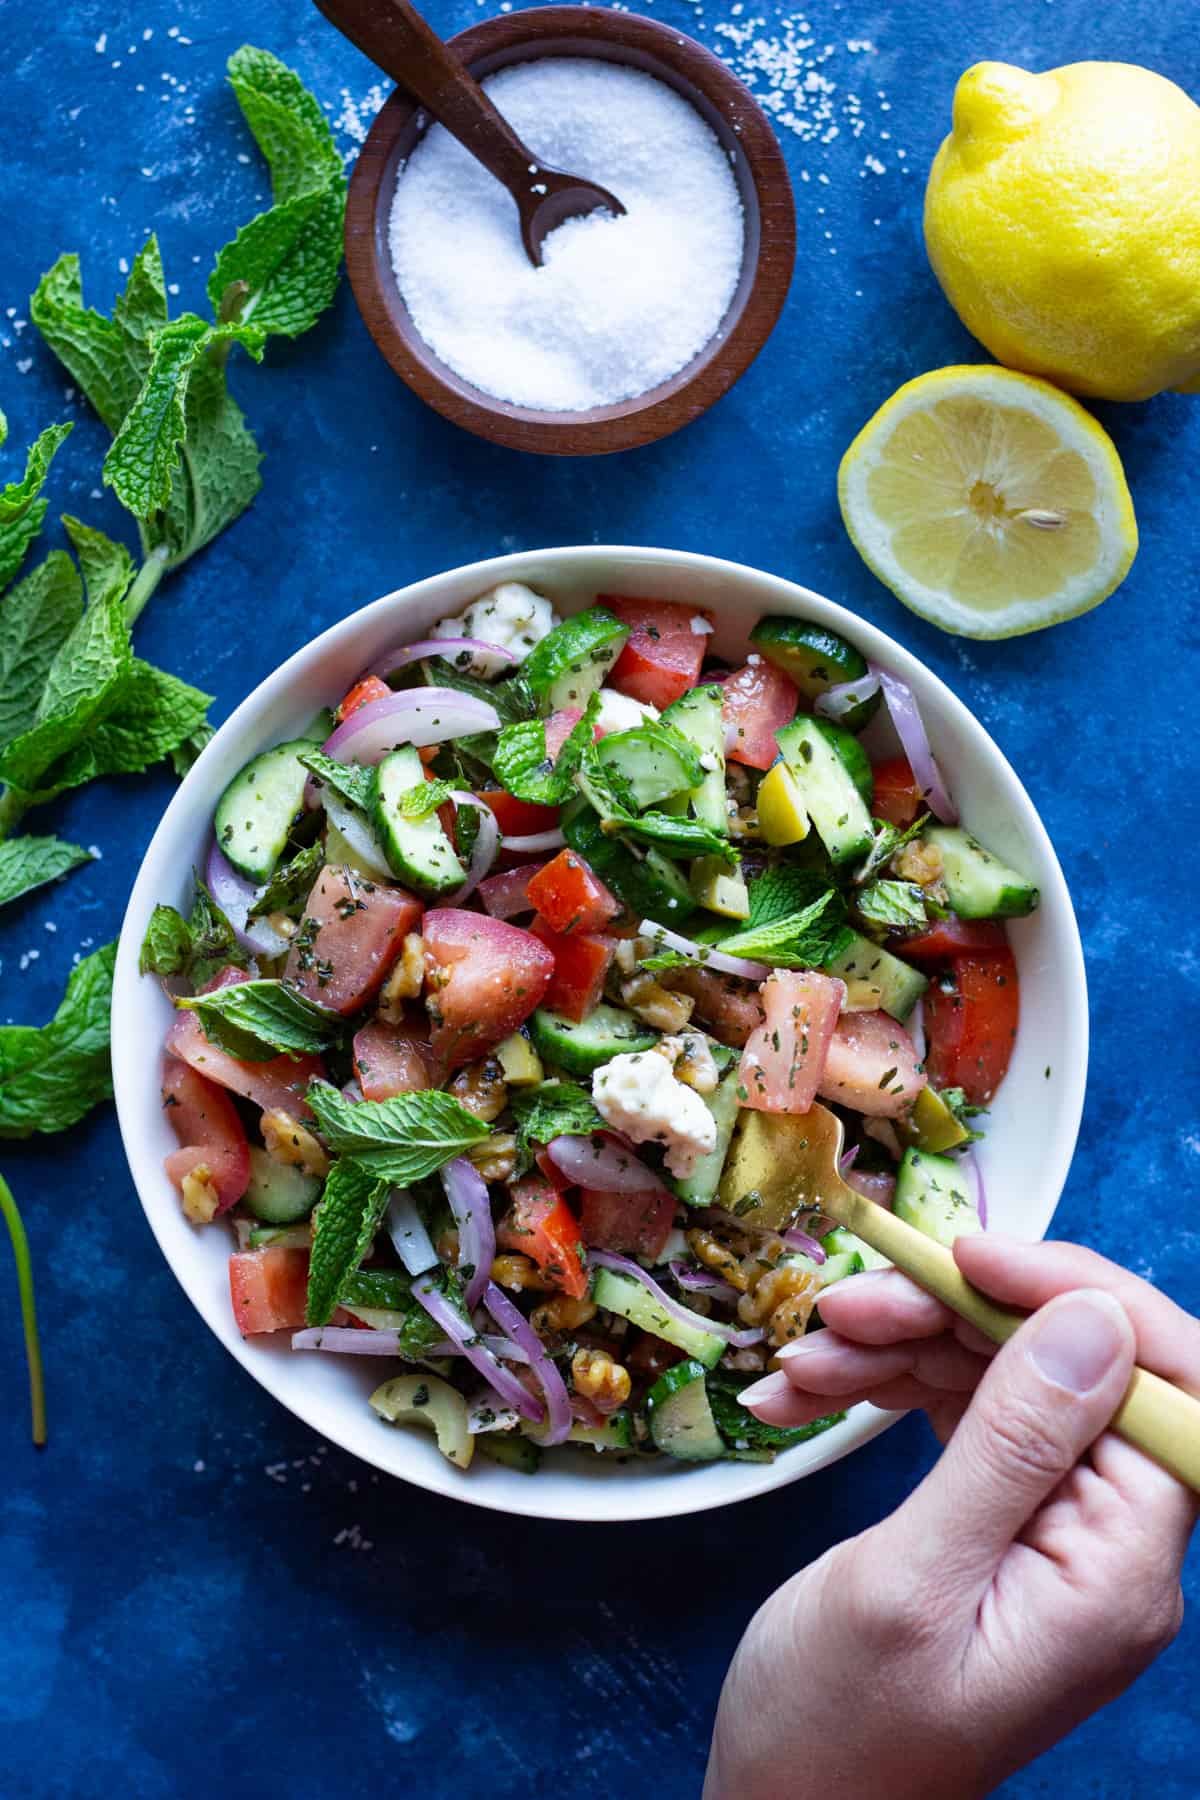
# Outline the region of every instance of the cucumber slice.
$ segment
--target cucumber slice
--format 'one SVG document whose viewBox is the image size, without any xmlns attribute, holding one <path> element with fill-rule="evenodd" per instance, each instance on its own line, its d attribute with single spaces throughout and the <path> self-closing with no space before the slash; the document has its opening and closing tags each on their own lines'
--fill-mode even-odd
<svg viewBox="0 0 1200 1800">
<path fill-rule="evenodd" d="M 682 741 L 672 743 L 670 735 L 649 724 L 607 734 L 598 744 L 597 754 L 603 766 L 614 771 L 627 787 L 636 808 L 640 811 L 687 791 L 701 778 L 700 766 L 689 742 L 679 734 Z"/>
<path fill-rule="evenodd" d="M 605 832 L 593 807 L 581 804 L 576 812 L 563 812 L 562 827 L 568 846 L 585 859 L 636 920 L 647 916 L 672 926 L 690 915 L 696 904 L 684 873 L 669 859 L 652 848 L 642 854 L 621 838 Z"/>
<path fill-rule="evenodd" d="M 836 633 L 813 623 L 787 617 L 773 616 L 761 619 L 750 633 L 750 641 L 770 662 L 784 671 L 808 700 L 815 700 L 835 685 L 858 680 L 867 675 L 869 667 L 860 652 Z M 845 715 L 842 723 L 853 732 L 861 731 L 878 710 L 882 696 L 877 692 Z"/>
<path fill-rule="evenodd" d="M 726 1348 L 724 1339 L 701 1329 L 689 1327 L 666 1313 L 648 1290 L 633 1278 L 602 1267 L 595 1275 L 592 1297 L 598 1307 L 618 1314 L 644 1330 L 664 1339 L 707 1368 L 715 1366 Z"/>
<path fill-rule="evenodd" d="M 249 1230 L 246 1247 L 253 1249 L 271 1247 L 311 1250 L 312 1240 L 312 1229 L 307 1222 L 302 1224 L 287 1226 L 258 1225 Z"/>
<path fill-rule="evenodd" d="M 679 1460 L 693 1462 L 715 1460 L 725 1455 L 726 1446 L 713 1418 L 705 1380 L 706 1367 L 698 1361 L 689 1360 L 666 1371 L 652 1387 L 645 1401 L 651 1438 L 657 1449 Z"/>
<path fill-rule="evenodd" d="M 628 1410 L 622 1409 L 608 1417 L 602 1425 L 588 1426 L 576 1423 L 571 1426 L 567 1443 L 591 1446 L 596 1452 L 613 1451 L 629 1451 L 632 1446 L 632 1419 Z"/>
<path fill-rule="evenodd" d="M 715 830 L 728 836 L 728 819 L 725 784 L 724 732 L 722 713 L 722 689 L 711 683 L 690 690 L 667 708 L 662 716 L 663 722 L 674 725 L 692 744 L 708 766 L 700 784 L 690 790 L 688 797 L 694 815 Z"/>
<path fill-rule="evenodd" d="M 470 1466 L 477 1440 L 468 1430 L 468 1408 L 462 1395 L 446 1381 L 432 1374 L 398 1376 L 376 1388 L 368 1402 L 378 1414 L 390 1423 L 415 1422 L 435 1432 L 439 1451 L 458 1467 L 464 1470 Z"/>
<path fill-rule="evenodd" d="M 559 623 L 539 643 L 524 662 L 521 672 L 543 715 L 568 707 L 583 709 L 592 694 L 600 688 L 606 674 L 619 655 L 629 635 L 629 628 L 602 607 L 593 607 Z"/>
<path fill-rule="evenodd" d="M 905 1152 L 898 1172 L 894 1206 L 896 1216 L 948 1247 L 959 1235 L 982 1232 L 983 1228 L 978 1212 L 970 1196 L 962 1166 L 953 1159 L 910 1147 Z"/>
<path fill-rule="evenodd" d="M 542 1458 L 542 1448 L 521 1431 L 507 1432 L 486 1432 L 475 1434 L 474 1441 L 477 1452 L 487 1459 L 527 1475 L 537 1474 Z"/>
<path fill-rule="evenodd" d="M 857 1257 L 859 1268 L 865 1270 L 884 1269 L 892 1267 L 891 1261 L 852 1232 L 843 1227 L 837 1227 L 822 1238 L 822 1245 L 826 1249 L 827 1257 L 849 1253 Z"/>
<path fill-rule="evenodd" d="M 713 1151 L 697 1159 L 691 1175 L 673 1183 L 677 1195 L 686 1205 L 699 1207 L 714 1205 L 724 1162 L 732 1137 L 739 1109 L 737 1091 L 740 1079 L 739 1063 L 735 1061 L 712 1094 L 705 1096 L 705 1102 L 716 1124 L 717 1138 Z"/>
<path fill-rule="evenodd" d="M 777 734 L 778 748 L 799 788 L 803 802 L 831 861 L 838 866 L 860 859 L 870 849 L 874 835 L 869 807 L 870 785 L 864 798 L 862 782 L 870 783 L 870 766 L 856 738 L 825 721 L 801 715 Z"/>
<path fill-rule="evenodd" d="M 391 872 L 418 894 L 433 898 L 453 891 L 466 881 L 465 871 L 435 811 L 420 819 L 405 817 L 401 807 L 405 795 L 426 784 L 425 771 L 416 747 L 404 744 L 387 754 L 377 766 L 372 822 Z"/>
<path fill-rule="evenodd" d="M 928 828 L 922 834 L 923 840 L 941 851 L 944 866 L 943 879 L 952 908 L 962 919 L 1024 916 L 1034 911 L 1039 903 L 1039 891 L 1033 883 L 1004 863 L 966 831 L 956 827 L 937 826 Z"/>
<path fill-rule="evenodd" d="M 309 1218 L 323 1187 L 323 1179 L 306 1174 L 297 1168 L 279 1163 L 263 1148 L 252 1146 L 249 1151 L 250 1181 L 243 1198 L 247 1208 L 259 1219 L 271 1225 L 290 1225 Z"/>
<path fill-rule="evenodd" d="M 846 951 L 823 966 L 826 974 L 844 981 L 847 986 L 849 1009 L 885 1011 L 903 1023 L 928 985 L 928 979 L 913 967 L 863 936 L 855 934 Z"/>
<path fill-rule="evenodd" d="M 312 750 L 312 740 L 300 739 L 283 743 L 248 763 L 226 787 L 215 808 L 214 827 L 220 848 L 237 871 L 258 884 L 268 881 L 287 843 L 291 827 L 301 811 L 308 772 L 299 761 L 299 756 Z"/>
<path fill-rule="evenodd" d="M 652 1049 L 659 1034 L 640 1023 L 630 1012 L 601 1001 L 583 1021 L 575 1022 L 545 1008 L 537 1008 L 528 1023 L 534 1048 L 544 1060 L 572 1074 L 586 1077 L 617 1055 Z"/>
</svg>

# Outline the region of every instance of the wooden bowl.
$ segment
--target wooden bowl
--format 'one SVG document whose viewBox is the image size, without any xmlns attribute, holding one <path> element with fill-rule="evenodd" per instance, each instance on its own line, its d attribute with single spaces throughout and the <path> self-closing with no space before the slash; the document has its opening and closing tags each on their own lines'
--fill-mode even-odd
<svg viewBox="0 0 1200 1800">
<path fill-rule="evenodd" d="M 636 67 L 674 88 L 700 112 L 729 156 L 744 209 L 745 234 L 742 273 L 720 329 L 691 362 L 665 382 L 621 403 L 574 412 L 530 409 L 490 396 L 464 380 L 439 358 L 416 330 L 393 273 L 388 240 L 389 217 L 400 172 L 429 119 L 402 90 L 393 91 L 372 126 L 350 180 L 345 226 L 346 259 L 351 285 L 369 331 L 393 370 L 429 405 L 455 423 L 493 442 L 516 449 L 553 455 L 601 454 L 629 449 L 663 438 L 699 416 L 732 386 L 764 345 L 786 300 L 795 254 L 795 209 L 786 164 L 767 118 L 745 86 L 701 44 L 655 21 L 625 13 L 568 5 L 513 12 L 483 21 L 449 40 L 477 78 L 536 57 L 595 57 Z"/>
</svg>

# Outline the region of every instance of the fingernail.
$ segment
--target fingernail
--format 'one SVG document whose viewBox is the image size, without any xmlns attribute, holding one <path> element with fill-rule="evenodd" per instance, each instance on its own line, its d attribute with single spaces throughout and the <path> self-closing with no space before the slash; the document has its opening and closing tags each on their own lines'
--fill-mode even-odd
<svg viewBox="0 0 1200 1800">
<path fill-rule="evenodd" d="M 1044 1378 L 1068 1391 L 1082 1396 L 1097 1387 L 1126 1348 L 1129 1332 L 1128 1318 L 1114 1297 L 1097 1290 L 1081 1290 L 1059 1298 L 1047 1308 L 1034 1333 L 1027 1353 Z"/>
<path fill-rule="evenodd" d="M 738 1397 L 740 1404 L 750 1407 L 761 1402 L 784 1397 L 791 1391 L 786 1375 L 779 1370 L 770 1374 L 742 1390 Z"/>
<path fill-rule="evenodd" d="M 777 1359 L 781 1362 L 789 1362 L 828 1348 L 820 1340 L 826 1334 L 819 1332 L 808 1337 L 787 1343 L 775 1351 Z"/>
</svg>

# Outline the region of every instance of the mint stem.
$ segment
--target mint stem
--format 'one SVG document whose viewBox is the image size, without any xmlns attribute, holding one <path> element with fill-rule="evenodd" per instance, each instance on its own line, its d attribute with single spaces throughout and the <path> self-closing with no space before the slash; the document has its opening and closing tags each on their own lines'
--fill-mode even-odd
<svg viewBox="0 0 1200 1800">
<path fill-rule="evenodd" d="M 0 842 L 8 837 L 20 822 L 27 809 L 27 803 L 21 794 L 12 788 L 4 788 L 0 793 Z"/>
<path fill-rule="evenodd" d="M 47 1441 L 47 1429 L 43 1372 L 36 1317 L 32 1270 L 28 1241 L 16 1203 L 6 1181 L 0 1175 L 0 1211 L 6 1221 L 14 1252 L 29 1374 L 33 1443 L 43 1448 Z"/>
<path fill-rule="evenodd" d="M 169 553 L 165 545 L 159 544 L 148 556 L 128 592 L 125 602 L 125 615 L 127 624 L 132 627 L 155 591 L 165 571 Z"/>
</svg>

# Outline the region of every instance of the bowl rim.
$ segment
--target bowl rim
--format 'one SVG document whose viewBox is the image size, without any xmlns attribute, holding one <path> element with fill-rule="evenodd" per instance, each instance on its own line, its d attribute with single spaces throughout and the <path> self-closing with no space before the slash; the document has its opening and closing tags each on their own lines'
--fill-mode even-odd
<svg viewBox="0 0 1200 1800">
<path fill-rule="evenodd" d="M 344 238 L 348 279 L 369 334 L 394 372 L 428 405 L 455 424 L 502 446 L 547 455 L 611 454 L 657 441 L 700 416 L 733 386 L 766 343 L 786 303 L 796 256 L 795 206 L 787 163 L 767 116 L 750 90 L 705 45 L 653 18 L 577 5 L 557 5 L 498 14 L 465 29 L 447 41 L 470 65 L 511 66 L 522 46 L 549 55 L 590 55 L 644 68 L 650 62 L 680 78 L 678 89 L 715 130 L 726 129 L 729 152 L 740 155 L 743 204 L 753 194 L 754 216 L 747 210 L 743 273 L 722 327 L 684 368 L 657 386 L 624 402 L 574 413 L 539 411 L 489 396 L 453 372 L 422 339 L 406 310 L 391 268 L 386 241 L 399 143 L 423 110 L 401 87 L 394 88 L 370 128 L 351 175 L 346 202 Z"/>
<path fill-rule="evenodd" d="M 144 1215 L 172 1273 L 218 1341 L 267 1392 L 309 1428 L 373 1468 L 439 1495 L 514 1516 L 600 1524 L 686 1516 L 760 1496 L 825 1468 L 868 1442 L 903 1416 L 866 1406 L 852 1410 L 845 1422 L 812 1442 L 808 1459 L 796 1452 L 769 1465 L 737 1465 L 746 1477 L 734 1494 L 698 1494 L 684 1479 L 661 1483 L 571 1480 L 571 1504 L 555 1504 L 537 1482 L 524 1479 L 517 1506 L 497 1484 L 470 1481 L 447 1464 L 433 1463 L 401 1473 L 378 1463 L 353 1441 L 354 1427 L 320 1417 L 282 1392 L 274 1379 L 275 1359 L 229 1331 L 201 1290 L 199 1262 L 176 1257 L 159 1227 L 160 1201 L 152 1197 L 151 1182 L 162 1188 L 162 1165 L 139 1140 L 139 1086 L 144 1086 L 147 1057 L 131 1017 L 139 990 L 138 951 L 149 912 L 165 890 L 165 871 L 174 866 L 173 839 L 194 829 L 195 806 L 223 755 L 297 679 L 335 654 L 342 641 L 436 595 L 444 583 L 470 581 L 481 593 L 507 579 L 539 580 L 539 565 L 551 564 L 557 576 L 607 560 L 645 567 L 649 575 L 670 569 L 756 586 L 767 611 L 773 596 L 815 608 L 833 626 L 904 677 L 928 686 L 951 717 L 986 745 L 986 761 L 1023 805 L 1025 827 L 1041 857 L 1043 909 L 1054 911 L 1060 922 L 1070 1016 L 1063 1019 L 1063 1040 L 1074 1040 L 1075 1057 L 1056 1092 L 1055 1126 L 1036 1230 L 1043 1235 L 1056 1207 L 1072 1161 L 1082 1116 L 1087 1074 L 1089 1025 L 1086 978 L 1078 926 L 1064 874 L 1038 811 L 1007 759 L 975 715 L 929 667 L 875 624 L 805 585 L 749 565 L 685 550 L 615 545 L 573 545 L 511 552 L 429 574 L 350 612 L 296 650 L 239 703 L 189 770 L 156 826 L 134 881 L 120 933 L 112 996 L 112 1055 L 114 1095 L 123 1148 Z M 216 794 L 201 803 L 208 817 Z M 600 1506 L 588 1505 L 588 1496 L 604 1497 Z"/>
</svg>

